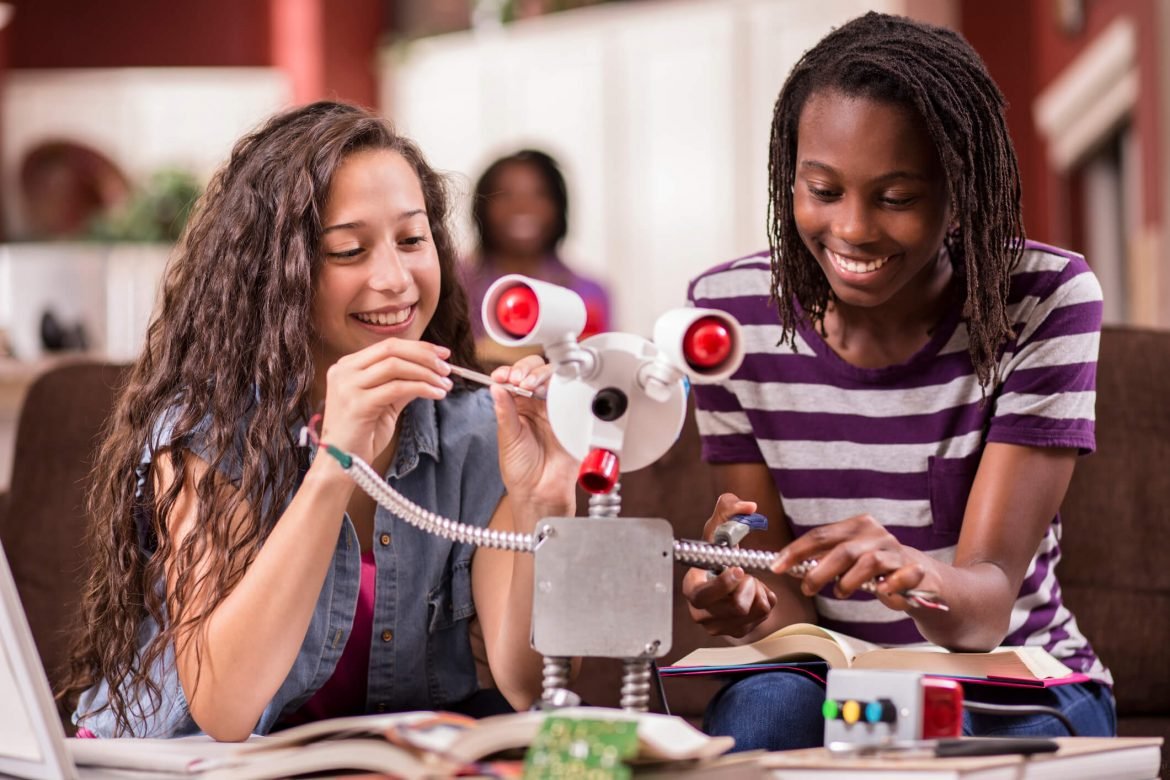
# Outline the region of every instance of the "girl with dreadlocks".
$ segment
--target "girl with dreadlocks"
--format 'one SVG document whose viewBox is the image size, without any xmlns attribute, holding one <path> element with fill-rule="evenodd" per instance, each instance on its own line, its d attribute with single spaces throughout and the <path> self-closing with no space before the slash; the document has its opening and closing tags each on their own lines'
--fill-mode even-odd
<svg viewBox="0 0 1170 780">
<path fill-rule="evenodd" d="M 1023 239 L 1017 164 L 1004 121 L 1004 100 L 975 51 L 954 32 L 872 12 L 830 33 L 795 65 L 776 102 L 771 134 L 769 251 L 713 268 L 692 282 L 689 298 L 697 305 L 728 310 L 745 325 L 748 354 L 740 371 L 722 386 L 696 386 L 699 426 L 723 490 L 706 532 L 738 512 L 760 511 L 772 520 L 769 529 L 746 542 L 780 552 L 772 574 L 755 579 L 734 568 L 709 581 L 702 571 L 689 571 L 683 585 L 693 617 L 712 634 L 749 642 L 799 620 L 891 647 L 928 641 L 951 650 L 983 651 L 1001 644 L 1041 646 L 1083 677 L 1084 682 L 1035 691 L 968 686 L 967 697 L 1058 708 L 1081 735 L 1115 732 L 1111 679 L 1064 606 L 1053 569 L 1059 559 L 1060 507 L 1078 455 L 1094 448 L 1094 382 L 1101 313 L 1101 290 L 1082 257 Z M 737 738 L 737 747 L 780 749 L 821 744 L 823 688 L 819 681 L 792 671 L 751 676 L 726 687 L 708 707 L 707 728 Z M 965 734 L 1068 734 L 1060 719 L 1050 714 L 964 716 Z M 951 607 L 949 613 L 917 606 L 898 594 L 914 587 L 934 591 Z M 809 558 L 820 562 L 801 579 L 783 573 Z M 874 597 L 858 589 L 874 577 L 883 578 Z"/>
<path fill-rule="evenodd" d="M 452 380 L 450 365 L 475 366 L 466 296 L 457 281 L 444 184 L 413 145 L 374 113 L 325 101 L 283 113 L 240 141 L 203 196 L 166 278 L 160 311 L 118 404 L 98 462 L 91 504 L 97 560 L 85 595 L 84 624 L 65 697 L 81 694 L 75 718 L 84 735 L 173 736 L 201 732 L 230 741 L 302 721 L 370 711 L 441 708 L 473 712 L 480 704 L 469 625 L 477 617 L 494 681 L 513 707 L 526 708 L 540 693 L 541 662 L 529 646 L 532 583 L 531 556 L 472 548 L 421 532 L 374 504 L 324 451 L 298 447 L 297 435 L 314 411 L 323 410 L 320 440 L 367 460 L 407 497 L 443 516 L 490 528 L 530 532 L 540 516 L 573 514 L 575 467 L 551 434 L 539 400 L 515 399 L 500 387 L 475 391 Z M 539 357 L 496 370 L 496 379 L 536 387 L 548 376 Z"/>
</svg>

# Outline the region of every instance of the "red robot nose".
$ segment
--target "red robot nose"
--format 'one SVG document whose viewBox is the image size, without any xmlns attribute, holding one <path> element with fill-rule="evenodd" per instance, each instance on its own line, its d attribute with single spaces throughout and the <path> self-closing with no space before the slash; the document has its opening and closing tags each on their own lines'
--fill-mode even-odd
<svg viewBox="0 0 1170 780">
<path fill-rule="evenodd" d="M 703 370 L 716 368 L 726 360 L 732 351 L 732 335 L 725 323 L 719 317 L 709 316 L 695 321 L 688 329 L 683 340 L 683 352 L 685 358 L 692 368 Z"/>
<path fill-rule="evenodd" d="M 536 294 L 528 285 L 518 284 L 500 293 L 496 305 L 496 317 L 500 327 L 511 336 L 519 338 L 530 334 L 539 319 L 539 302 Z"/>
<path fill-rule="evenodd" d="M 618 455 L 608 450 L 598 448 L 590 451 L 582 462 L 579 472 L 578 482 L 584 490 L 591 493 L 598 494 L 608 493 L 613 489 L 619 478 L 620 472 Z"/>
</svg>

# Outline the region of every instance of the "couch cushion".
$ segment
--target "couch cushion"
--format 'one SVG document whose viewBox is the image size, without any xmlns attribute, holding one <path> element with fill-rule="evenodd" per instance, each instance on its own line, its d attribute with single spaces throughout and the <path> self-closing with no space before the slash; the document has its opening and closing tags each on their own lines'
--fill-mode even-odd
<svg viewBox="0 0 1170 780">
<path fill-rule="evenodd" d="M 1064 558 L 1057 571 L 1069 606 L 1086 636 L 1114 675 L 1119 714 L 1170 717 L 1170 665 L 1163 660 L 1170 645 L 1170 562 L 1166 540 L 1170 534 L 1170 405 L 1167 393 L 1170 370 L 1170 333 L 1107 327 L 1102 334 L 1097 387 L 1097 452 L 1080 460 L 1061 510 L 1065 525 L 1062 543 Z"/>
<path fill-rule="evenodd" d="M 0 533 L 39 653 L 54 688 L 66 666 L 71 638 L 69 630 L 78 613 L 87 559 L 84 547 L 86 532 L 85 493 L 100 430 L 111 410 L 114 393 L 123 376 L 122 367 L 92 363 L 74 363 L 53 368 L 38 378 L 29 388 L 18 420 L 11 485 Z"/>
</svg>

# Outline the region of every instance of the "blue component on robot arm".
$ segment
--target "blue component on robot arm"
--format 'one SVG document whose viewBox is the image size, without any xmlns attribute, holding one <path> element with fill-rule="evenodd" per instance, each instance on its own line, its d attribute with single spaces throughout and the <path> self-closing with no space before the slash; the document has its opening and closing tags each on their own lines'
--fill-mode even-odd
<svg viewBox="0 0 1170 780">
<path fill-rule="evenodd" d="M 768 526 L 768 520 L 764 515 L 757 513 L 749 514 L 736 514 L 716 528 L 713 537 L 713 543 L 721 546 L 736 547 L 748 533 L 754 530 L 766 530 Z"/>
</svg>

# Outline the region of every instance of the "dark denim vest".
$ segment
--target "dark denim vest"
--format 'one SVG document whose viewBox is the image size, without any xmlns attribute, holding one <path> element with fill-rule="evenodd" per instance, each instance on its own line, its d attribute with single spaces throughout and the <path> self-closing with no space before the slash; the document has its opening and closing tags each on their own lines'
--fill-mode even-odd
<svg viewBox="0 0 1170 780">
<path fill-rule="evenodd" d="M 373 548 L 377 572 L 367 697 L 367 712 L 441 709 L 469 697 L 478 687 L 467 627 L 475 611 L 472 598 L 470 566 L 473 548 L 421 532 L 379 506 L 376 511 Z M 481 527 L 488 524 L 504 492 L 498 465 L 496 426 L 489 394 L 482 391 L 456 393 L 439 402 L 419 398 L 406 407 L 399 420 L 401 431 L 396 457 L 386 477 L 389 483 L 412 501 L 440 515 Z M 268 733 L 284 714 L 297 710 L 331 677 L 353 624 L 360 578 L 360 545 L 350 519 L 346 517 L 308 630 L 290 672 L 254 728 L 256 734 Z M 198 734 L 200 730 L 191 717 L 174 662 L 172 647 L 153 669 L 153 678 L 162 690 L 162 704 L 152 716 L 134 723 L 133 736 L 162 737 Z M 113 736 L 114 720 L 110 711 L 85 716 L 108 700 L 105 681 L 83 694 L 73 721 L 100 736 Z M 141 628 L 140 649 L 156 634 L 159 628 L 150 621 Z M 155 442 L 168 443 L 171 427 L 164 420 L 157 428 Z M 187 445 L 201 455 L 199 441 Z"/>
</svg>

